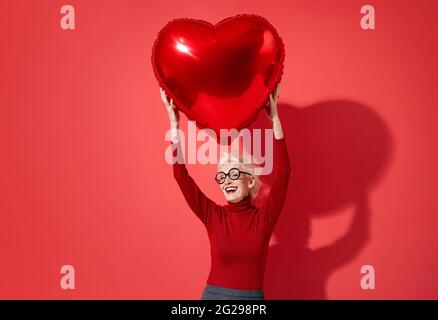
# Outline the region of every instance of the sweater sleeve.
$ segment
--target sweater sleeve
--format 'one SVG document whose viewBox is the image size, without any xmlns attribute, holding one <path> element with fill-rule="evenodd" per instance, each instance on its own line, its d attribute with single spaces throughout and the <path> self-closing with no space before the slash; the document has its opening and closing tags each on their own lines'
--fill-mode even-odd
<svg viewBox="0 0 438 320">
<path fill-rule="evenodd" d="M 173 163 L 173 171 L 174 177 L 178 184 L 181 190 L 186 201 L 191 209 L 207 228 L 211 226 L 213 219 L 214 212 L 218 209 L 218 205 L 210 199 L 202 192 L 193 179 L 189 174 L 185 164 L 183 161 Z M 182 155 L 181 151 L 179 142 L 174 150 L 180 154 L 178 155 Z"/>
<path fill-rule="evenodd" d="M 290 167 L 290 163 L 285 138 L 280 139 L 274 139 L 273 162 L 273 181 L 268 195 L 261 208 L 262 212 L 266 217 L 268 224 L 273 228 L 277 221 L 286 198 L 291 168 Z"/>
</svg>

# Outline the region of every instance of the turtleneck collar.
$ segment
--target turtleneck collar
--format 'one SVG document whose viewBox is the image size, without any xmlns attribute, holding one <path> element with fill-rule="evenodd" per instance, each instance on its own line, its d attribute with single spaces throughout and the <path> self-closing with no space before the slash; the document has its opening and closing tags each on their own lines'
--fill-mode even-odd
<svg viewBox="0 0 438 320">
<path fill-rule="evenodd" d="M 230 211 L 237 213 L 251 212 L 255 207 L 252 203 L 251 197 L 249 195 L 243 199 L 239 202 L 238 203 L 234 203 L 228 202 L 228 204 L 224 206 Z"/>
</svg>

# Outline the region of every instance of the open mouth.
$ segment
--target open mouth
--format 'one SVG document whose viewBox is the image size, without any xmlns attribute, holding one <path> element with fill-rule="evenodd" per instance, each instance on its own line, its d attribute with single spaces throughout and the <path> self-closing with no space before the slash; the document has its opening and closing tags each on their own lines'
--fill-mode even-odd
<svg viewBox="0 0 438 320">
<path fill-rule="evenodd" d="M 225 188 L 225 192 L 228 194 L 230 194 L 234 193 L 237 189 L 237 187 L 235 186 L 230 186 Z"/>
</svg>

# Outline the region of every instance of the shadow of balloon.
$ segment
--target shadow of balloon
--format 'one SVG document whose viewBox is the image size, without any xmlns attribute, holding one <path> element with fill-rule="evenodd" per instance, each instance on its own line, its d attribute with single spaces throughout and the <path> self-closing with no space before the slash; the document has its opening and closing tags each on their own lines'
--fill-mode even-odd
<svg viewBox="0 0 438 320">
<path fill-rule="evenodd" d="M 269 248 L 266 266 L 264 287 L 266 299 L 327 299 L 326 284 L 330 275 L 342 266 L 348 264 L 363 249 L 370 237 L 369 226 L 370 211 L 368 203 L 368 192 L 380 179 L 390 159 L 392 145 L 390 133 L 384 122 L 371 108 L 353 101 L 340 100 L 318 103 L 301 109 L 287 104 L 280 104 L 279 109 L 286 138 L 292 167 L 287 198 L 274 232 L 278 243 Z M 328 217 L 338 212 L 348 205 L 353 205 L 355 209 L 354 217 L 348 231 L 334 243 L 318 249 L 309 249 L 310 230 L 312 217 Z M 271 128 L 270 124 L 266 117 L 260 116 L 250 128 Z M 265 190 L 261 190 L 261 202 L 269 184 L 269 177 L 265 177 L 263 182 Z"/>
</svg>

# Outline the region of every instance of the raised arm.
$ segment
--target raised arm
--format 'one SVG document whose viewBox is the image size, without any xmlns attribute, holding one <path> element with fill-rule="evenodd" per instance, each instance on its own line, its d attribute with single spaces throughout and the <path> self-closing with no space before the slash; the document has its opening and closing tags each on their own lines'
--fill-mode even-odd
<svg viewBox="0 0 438 320">
<path fill-rule="evenodd" d="M 214 214 L 218 208 L 218 205 L 211 200 L 202 192 L 188 172 L 182 157 L 182 152 L 179 134 L 179 119 L 180 119 L 178 111 L 175 107 L 171 98 L 169 101 L 164 91 L 160 88 L 161 97 L 166 107 L 168 114 L 170 123 L 172 149 L 176 154 L 180 160 L 173 164 L 173 171 L 174 177 L 178 184 L 189 206 L 196 215 L 208 229 L 211 225 L 213 220 Z"/>
<path fill-rule="evenodd" d="M 278 112 L 277 103 L 279 96 L 281 83 L 279 83 L 275 91 L 274 96 L 271 94 L 269 98 L 269 111 L 268 116 L 272 122 L 274 134 L 273 159 L 273 181 L 267 198 L 261 208 L 263 214 L 265 214 L 269 225 L 273 228 L 277 221 L 286 198 L 290 173 L 290 164 L 286 142 L 284 136 L 280 119 Z"/>
</svg>

